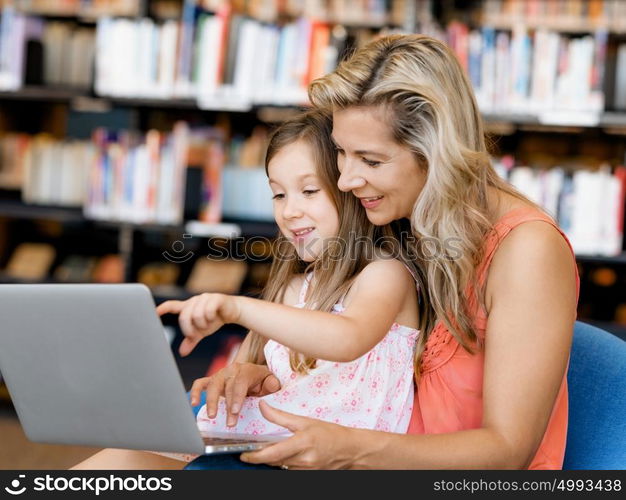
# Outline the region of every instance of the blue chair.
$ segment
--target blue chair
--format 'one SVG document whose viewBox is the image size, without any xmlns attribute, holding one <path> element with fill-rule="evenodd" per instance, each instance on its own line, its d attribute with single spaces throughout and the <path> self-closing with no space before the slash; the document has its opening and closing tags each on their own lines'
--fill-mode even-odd
<svg viewBox="0 0 626 500">
<path fill-rule="evenodd" d="M 626 469 L 626 342 L 611 334 L 596 327 L 576 321 L 568 374 L 569 415 L 567 443 L 563 468 L 567 470 Z"/>
</svg>

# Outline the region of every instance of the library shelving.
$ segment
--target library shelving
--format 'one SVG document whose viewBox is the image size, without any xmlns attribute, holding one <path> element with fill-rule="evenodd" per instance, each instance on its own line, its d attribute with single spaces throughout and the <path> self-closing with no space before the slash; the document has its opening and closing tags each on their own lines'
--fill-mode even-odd
<svg viewBox="0 0 626 500">
<path fill-rule="evenodd" d="M 616 213 L 599 215 L 617 222 L 608 228 L 577 232 L 578 221 L 571 226 L 583 283 L 580 317 L 622 329 L 626 323 L 626 248 L 623 237 L 624 195 L 617 193 L 626 154 L 626 4 L 617 0 L 526 1 L 504 0 L 447 1 L 421 0 L 360 1 L 346 0 L 231 2 L 224 0 L 173 0 L 65 1 L 63 12 L 53 8 L 58 1 L 0 1 L 4 25 L 21 26 L 22 46 L 6 32 L 0 33 L 0 61 L 7 50 L 20 55 L 20 64 L 0 64 L 0 135 L 25 134 L 34 142 L 42 131 L 59 144 L 67 138 L 98 146 L 102 155 L 137 139 L 132 131 L 157 131 L 162 144 L 180 121 L 189 124 L 190 136 L 208 126 L 213 131 L 199 133 L 200 141 L 219 143 L 220 151 L 205 152 L 185 170 L 184 205 L 178 206 L 181 215 L 167 223 L 151 220 L 119 220 L 105 216 L 94 221 L 87 207 L 54 205 L 35 195 L 36 203 L 23 201 L 24 185 L 14 182 L 0 191 L 0 266 L 6 266 L 21 243 L 48 243 L 62 248 L 43 279 L 54 279 L 55 269 L 75 251 L 94 256 L 117 255 L 123 281 L 137 280 L 143 266 L 158 262 L 165 264 L 162 254 L 178 242 L 198 255 L 211 239 L 273 237 L 277 231 L 266 205 L 258 214 L 247 213 L 233 203 L 233 196 L 249 201 L 252 193 L 260 193 L 263 131 L 306 104 L 306 84 L 330 69 L 354 47 L 364 44 L 378 33 L 420 32 L 446 40 L 458 55 L 474 85 L 496 158 L 504 175 L 562 216 L 568 208 L 562 201 L 574 184 L 580 192 L 579 203 L 593 203 L 589 198 L 609 198 L 608 190 L 614 194 Z M 219 216 L 201 188 L 210 176 L 208 156 L 225 156 L 220 168 L 223 176 L 223 215 Z M 193 271 L 185 261 L 168 297 L 188 295 L 183 283 Z M 252 184 L 248 191 L 238 193 L 230 189 L 241 182 L 235 166 L 251 150 L 257 152 L 240 167 Z M 547 178 L 562 187 L 555 200 L 543 200 Z M 597 249 L 585 244 L 585 233 L 613 242 Z M 594 211 L 582 208 L 559 220 L 564 224 Z M 100 144 L 92 136 L 100 126 L 114 131 Z M 2 149 L 0 175 L 6 168 L 6 155 Z M 258 290 L 247 278 L 242 287 Z"/>
</svg>

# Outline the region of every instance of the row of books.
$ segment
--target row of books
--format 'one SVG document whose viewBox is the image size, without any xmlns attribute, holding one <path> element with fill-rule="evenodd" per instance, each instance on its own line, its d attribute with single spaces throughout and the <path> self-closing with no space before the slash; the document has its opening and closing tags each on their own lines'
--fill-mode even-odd
<svg viewBox="0 0 626 500">
<path fill-rule="evenodd" d="M 165 134 L 153 129 L 148 131 L 145 136 L 128 131 L 118 133 L 100 129 L 94 131 L 93 139 L 95 150 L 95 157 L 89 170 L 87 194 L 84 206 L 85 215 L 89 218 L 143 223 L 180 224 L 183 218 L 184 200 L 189 134 L 189 128 L 185 122 L 177 122 L 172 132 Z"/>
<path fill-rule="evenodd" d="M 282 16 L 294 17 L 305 16 L 327 21 L 367 26 L 381 26 L 387 24 L 402 25 L 406 20 L 407 13 L 416 8 L 422 11 L 432 11 L 432 0 L 257 0 L 253 2 L 243 2 L 231 0 L 157 0 L 152 2 L 155 6 L 150 5 L 151 11 L 162 12 L 175 12 L 180 9 L 174 4 L 185 4 L 210 11 L 216 11 L 227 5 L 235 8 L 242 13 L 266 22 L 275 22 Z M 11 5 L 25 13 L 58 16 L 71 16 L 90 19 L 105 16 L 121 16 L 130 17 L 139 15 L 142 3 L 148 0 L 0 0 L 0 6 Z"/>
<path fill-rule="evenodd" d="M 596 170 L 579 169 L 572 171 L 557 167 L 544 170 L 522 166 L 507 168 L 510 163 L 510 161 L 499 161 L 496 166 L 501 175 L 521 192 L 540 205 L 553 216 L 568 237 L 577 255 L 587 255 L 614 256 L 622 253 L 624 232 L 624 212 L 626 204 L 626 167 L 620 166 L 612 171 L 607 165 Z"/>
<path fill-rule="evenodd" d="M 454 21 L 447 28 L 446 37 L 471 79 L 481 110 L 490 113 L 533 113 L 541 116 L 560 111 L 570 112 L 597 113 L 603 110 L 605 105 L 604 80 L 607 45 L 607 31 L 598 31 L 591 35 L 573 37 L 552 31 L 540 29 L 531 32 L 522 25 L 517 26 L 511 31 L 498 31 L 489 27 L 471 31 L 467 25 Z"/>
<path fill-rule="evenodd" d="M 186 123 L 176 123 L 172 134 L 164 134 L 152 129 L 144 136 L 127 131 L 117 133 L 99 129 L 95 130 L 93 141 L 60 141 L 44 134 L 33 136 L 22 134 L 9 134 L 0 138 L 0 187 L 7 189 L 20 189 L 24 203 L 83 207 L 85 215 L 90 218 L 141 223 L 177 224 L 182 222 L 188 149 L 189 132 Z"/>
<path fill-rule="evenodd" d="M 586 31 L 601 28 L 621 33 L 626 32 L 626 4 L 621 0 L 483 0 L 482 23 L 494 26 L 511 26 L 522 23 L 532 26 L 549 26 L 556 30 Z"/>
<path fill-rule="evenodd" d="M 61 141 L 44 134 L 32 135 L 12 133 L 0 136 L 0 189 L 21 190 L 24 202 L 35 204 L 84 207 L 86 216 L 97 219 L 171 224 L 180 223 L 184 199 L 180 189 L 195 189 L 199 192 L 198 220 L 209 223 L 219 223 L 223 216 L 240 219 L 272 220 L 271 192 L 262 166 L 269 132 L 265 126 L 257 126 L 248 138 L 235 137 L 228 143 L 222 130 L 214 127 L 188 127 L 181 122 L 170 135 L 151 130 L 145 136 L 127 131 L 115 132 L 99 129 L 94 132 L 92 141 L 67 140 Z M 191 180 L 186 180 L 186 168 L 200 168 L 200 186 L 186 186 Z"/>
<path fill-rule="evenodd" d="M 346 31 L 342 28 L 331 29 L 329 25 L 305 18 L 280 26 L 264 24 L 259 21 L 226 12 L 216 14 L 202 13 L 196 20 L 168 21 L 158 26 L 152 20 L 102 19 L 98 22 L 97 29 L 95 90 L 98 94 L 122 97 L 143 97 L 160 98 L 173 97 L 196 98 L 201 108 L 248 109 L 254 104 L 301 104 L 306 102 L 306 87 L 309 82 L 334 68 L 346 40 Z"/>
<path fill-rule="evenodd" d="M 0 9 L 0 90 L 9 91 L 17 90 L 25 84 L 61 85 L 86 90 L 92 85 L 95 45 L 95 33 L 93 29 L 84 27 L 79 28 L 65 22 L 45 22 L 43 18 L 24 14 L 9 5 Z"/>
<path fill-rule="evenodd" d="M 56 16 L 71 16 L 87 18 L 93 18 L 106 15 L 111 16 L 134 16 L 138 15 L 141 4 L 143 0 L 1 0 L 0 5 L 11 5 L 23 12 L 45 15 Z"/>
<path fill-rule="evenodd" d="M 85 199 L 85 188 L 88 169 L 93 155 L 93 146 L 87 141 L 59 141 L 45 134 L 33 136 L 25 134 L 8 134 L 0 138 L 0 187 L 7 189 L 22 189 L 22 199 L 28 203 L 67 206 L 82 206 Z"/>
<path fill-rule="evenodd" d="M 332 26 L 304 17 L 280 27 L 237 15 L 202 13 L 195 23 L 170 21 L 159 26 L 148 20 L 102 20 L 98 26 L 98 39 L 96 90 L 99 94 L 128 97 L 196 97 L 201 108 L 248 109 L 254 104 L 303 104 L 307 101 L 306 88 L 310 81 L 334 69 L 348 43 L 347 32 L 341 25 Z M 573 36 L 542 29 L 532 31 L 519 24 L 511 31 L 502 31 L 487 27 L 474 31 L 461 22 L 451 22 L 441 35 L 453 48 L 470 77 L 482 111 L 488 113 L 531 113 L 539 115 L 545 122 L 558 121 L 558 113 L 579 112 L 585 116 L 595 116 L 605 108 L 605 75 L 608 35 L 606 29 L 582 36 Z M 609 107 L 626 109 L 622 82 L 626 77 L 626 47 L 621 44 L 616 61 L 611 60 L 610 87 L 616 90 Z M 567 115 L 562 121 L 573 121 Z"/>
<path fill-rule="evenodd" d="M 239 12 L 261 21 L 273 23 L 282 17 L 292 18 L 305 17 L 331 23 L 337 23 L 358 26 L 367 26 L 380 27 L 386 25 L 404 26 L 409 16 L 428 15 L 432 10 L 433 0 L 289 0 L 285 1 L 277 0 L 260 0 L 252 2 L 240 2 L 225 0 L 185 0 L 186 4 L 216 12 L 226 4 L 236 8 Z"/>
<path fill-rule="evenodd" d="M 37 39 L 43 47 L 43 82 L 89 88 L 95 59 L 95 89 L 97 94 L 119 97 L 196 98 L 200 107 L 211 109 L 248 109 L 254 104 L 305 105 L 307 83 L 334 68 L 349 43 L 345 27 L 303 17 L 281 26 L 269 24 L 234 13 L 226 6 L 214 13 L 201 9 L 193 2 L 186 2 L 181 20 L 169 20 L 160 24 L 150 19 L 99 19 L 95 36 L 89 28 L 74 28 L 66 23 L 44 23 L 41 19 L 24 16 L 11 7 L 4 7 L 0 24 L 0 89 L 17 90 L 24 82 L 26 50 L 30 42 Z M 500 31 L 490 27 L 474 30 L 454 20 L 444 31 L 433 31 L 451 45 L 471 78 L 482 110 L 488 113 L 536 113 L 548 123 L 559 112 L 599 113 L 605 106 L 605 68 L 607 61 L 607 31 L 600 30 L 591 35 L 575 37 L 544 29 L 530 30 L 518 24 L 511 31 Z M 612 109 L 626 109 L 626 44 L 621 43 L 614 61 L 610 57 L 608 75 Z M 373 35 L 369 32 L 350 42 L 358 44 L 367 42 Z"/>
</svg>

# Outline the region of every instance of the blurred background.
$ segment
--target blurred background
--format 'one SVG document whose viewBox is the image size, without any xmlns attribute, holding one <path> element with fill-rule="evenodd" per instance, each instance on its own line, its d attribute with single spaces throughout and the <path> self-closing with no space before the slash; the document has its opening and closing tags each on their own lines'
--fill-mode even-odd
<svg viewBox="0 0 626 500">
<path fill-rule="evenodd" d="M 626 339 L 626 255 L 624 237 L 626 175 L 626 1 L 609 0 L 0 0 L 0 283 L 107 283 L 142 282 L 151 288 L 156 303 L 205 291 L 258 295 L 265 282 L 271 261 L 269 241 L 276 233 L 263 165 L 265 146 L 272 128 L 307 104 L 306 85 L 331 70 L 352 51 L 380 35 L 395 33 L 425 33 L 451 45 L 471 80 L 484 118 L 494 163 L 499 173 L 556 218 L 574 245 L 582 282 L 578 317 Z M 22 433 L 5 386 L 0 384 L 0 468 L 66 468 L 92 453 L 92 449 L 29 443 Z M 226 363 L 245 331 L 229 326 L 222 334 L 206 339 L 190 358 L 177 359 L 185 385 Z M 175 351 L 181 337 L 174 323 L 166 325 L 166 333 Z"/>
</svg>

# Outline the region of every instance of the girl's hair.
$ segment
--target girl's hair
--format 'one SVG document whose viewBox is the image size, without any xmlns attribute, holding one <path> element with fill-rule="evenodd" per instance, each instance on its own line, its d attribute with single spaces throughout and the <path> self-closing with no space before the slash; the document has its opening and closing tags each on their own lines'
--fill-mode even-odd
<svg viewBox="0 0 626 500">
<path fill-rule="evenodd" d="M 315 110 L 301 114 L 283 124 L 275 130 L 270 139 L 265 160 L 266 174 L 270 163 L 279 151 L 291 144 L 301 141 L 307 145 L 313 158 L 323 188 L 331 197 L 339 216 L 339 228 L 337 237 L 326 243 L 322 252 L 314 262 L 306 263 L 300 260 L 294 247 L 282 234 L 278 236 L 273 247 L 273 261 L 267 285 L 263 293 L 263 299 L 274 302 L 282 302 L 287 287 L 297 273 L 313 272 L 313 278 L 306 298 L 305 307 L 322 311 L 330 312 L 349 289 L 359 272 L 376 257 L 374 242 L 378 242 L 381 249 L 401 259 L 415 273 L 416 269 L 407 253 L 406 248 L 395 235 L 398 231 L 389 226 L 377 227 L 370 223 L 358 199 L 350 193 L 343 193 L 336 187 L 339 175 L 336 151 L 331 139 L 332 124 L 330 114 Z M 251 340 L 247 361 L 259 363 L 263 358 L 263 348 L 267 339 L 250 331 Z M 315 366 L 316 361 L 291 350 L 290 355 L 291 369 L 304 374 Z"/>
<path fill-rule="evenodd" d="M 487 196 L 489 186 L 528 201 L 498 176 L 491 164 L 486 145 L 481 117 L 470 83 L 452 51 L 443 43 L 430 37 L 418 35 L 396 35 L 377 39 L 355 53 L 332 73 L 311 83 L 308 96 L 314 105 L 327 111 L 356 106 L 376 106 L 384 111 L 395 140 L 413 152 L 418 164 L 426 173 L 426 183 L 413 208 L 410 227 L 417 241 L 438 241 L 439 253 L 427 258 L 417 256 L 416 263 L 427 284 L 428 313 L 419 320 L 424 327 L 419 338 L 415 359 L 416 377 L 420 375 L 420 360 L 430 333 L 438 320 L 442 320 L 459 343 L 469 352 L 481 347 L 472 318 L 472 309 L 479 304 L 484 305 L 484 286 L 476 286 L 477 268 L 481 261 L 485 237 L 493 227 L 495 215 L 490 212 Z M 456 257 L 449 250 L 452 246 Z"/>
</svg>

